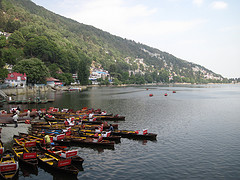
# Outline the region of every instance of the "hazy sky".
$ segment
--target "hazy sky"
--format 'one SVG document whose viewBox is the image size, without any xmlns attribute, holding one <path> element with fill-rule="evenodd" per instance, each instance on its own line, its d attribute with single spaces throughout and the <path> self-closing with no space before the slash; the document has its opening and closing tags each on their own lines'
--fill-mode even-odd
<svg viewBox="0 0 240 180">
<path fill-rule="evenodd" d="M 37 4 L 44 7 L 49 10 L 61 15 L 85 24 L 90 25 L 108 32 L 114 35 L 133 40 L 172 54 L 177 57 L 203 66 L 211 70 L 228 78 L 233 77 L 240 77 L 240 0 L 146 0 L 31 0 Z"/>
</svg>

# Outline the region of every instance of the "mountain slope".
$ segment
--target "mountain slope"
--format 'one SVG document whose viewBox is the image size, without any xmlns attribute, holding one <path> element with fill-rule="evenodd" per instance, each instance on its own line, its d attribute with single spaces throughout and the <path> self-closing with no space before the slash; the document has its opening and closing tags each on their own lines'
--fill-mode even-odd
<svg viewBox="0 0 240 180">
<path fill-rule="evenodd" d="M 88 67 L 94 62 L 98 63 L 105 69 L 110 71 L 110 73 L 123 82 L 127 82 L 126 72 L 133 75 L 140 75 L 144 76 L 147 82 L 155 81 L 156 82 L 168 82 L 169 79 L 175 82 L 207 82 L 221 80 L 222 76 L 218 75 L 207 69 L 199 65 L 182 60 L 170 54 L 148 46 L 110 34 L 92 26 L 82 24 L 49 11 L 42 7 L 38 6 L 29 0 L 0 0 L 0 26 L 0 30 L 11 33 L 7 47 L 5 45 L 2 54 L 2 59 L 9 63 L 6 59 L 5 55 L 12 47 L 12 51 L 17 52 L 18 58 L 11 63 L 13 65 L 23 58 L 37 57 L 43 61 L 48 66 L 55 64 L 64 72 L 74 73 L 78 71 L 78 62 L 84 59 Z M 149 78 L 146 76 L 152 76 Z"/>
</svg>

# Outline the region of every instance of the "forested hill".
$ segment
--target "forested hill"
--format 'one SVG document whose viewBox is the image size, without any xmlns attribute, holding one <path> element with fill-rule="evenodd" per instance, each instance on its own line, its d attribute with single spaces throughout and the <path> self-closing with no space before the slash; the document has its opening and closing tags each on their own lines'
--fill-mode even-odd
<svg viewBox="0 0 240 180">
<path fill-rule="evenodd" d="M 1 36 L 0 43 L 0 65 L 2 66 L 6 63 L 16 65 L 23 59 L 38 58 L 47 66 L 51 76 L 67 81 L 70 74 L 78 72 L 81 82 L 86 84 L 90 66 L 94 63 L 97 66 L 109 71 L 111 75 L 117 83 L 129 83 L 160 82 L 169 82 L 169 80 L 173 82 L 214 82 L 222 80 L 222 76 L 218 75 L 203 67 L 177 58 L 170 54 L 148 46 L 110 34 L 92 26 L 82 24 L 49 11 L 42 7 L 38 6 L 29 0 L 0 0 L 0 31 L 6 34 Z"/>
</svg>

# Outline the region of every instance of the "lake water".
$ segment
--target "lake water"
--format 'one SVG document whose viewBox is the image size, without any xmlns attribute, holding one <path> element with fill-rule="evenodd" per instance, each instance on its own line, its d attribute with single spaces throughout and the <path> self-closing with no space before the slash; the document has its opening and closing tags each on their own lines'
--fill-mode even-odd
<svg viewBox="0 0 240 180">
<path fill-rule="evenodd" d="M 47 95 L 55 98 L 55 102 L 51 104 L 41 105 L 36 108 L 53 106 L 63 108 L 68 108 L 79 109 L 83 107 L 91 107 L 95 109 L 101 108 L 107 112 L 126 116 L 125 122 L 118 122 L 119 129 L 140 130 L 147 128 L 149 132 L 158 133 L 157 141 L 149 141 L 133 140 L 122 138 L 120 143 L 115 145 L 115 150 L 106 150 L 100 151 L 96 149 L 84 148 L 80 150 L 81 157 L 85 159 L 83 165 L 84 171 L 80 171 L 78 175 L 78 179 L 145 179 L 153 179 L 151 180 L 165 179 L 240 179 L 240 85 L 199 85 L 201 86 L 155 87 L 131 87 L 111 88 L 107 87 L 97 88 L 91 88 L 83 92 L 70 92 L 56 93 Z M 25 178 L 20 171 L 20 179 L 68 179 L 68 177 L 63 177 L 56 174 L 51 174 L 39 168 L 38 176 L 32 174 Z M 150 92 L 154 97 L 149 97 Z M 177 93 L 171 93 L 174 89 Z M 168 96 L 163 95 L 168 92 Z"/>
</svg>

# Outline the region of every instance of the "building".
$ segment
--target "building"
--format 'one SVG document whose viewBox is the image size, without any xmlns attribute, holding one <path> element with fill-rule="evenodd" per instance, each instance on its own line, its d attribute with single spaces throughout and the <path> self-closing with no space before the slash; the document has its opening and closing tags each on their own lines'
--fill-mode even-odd
<svg viewBox="0 0 240 180">
<path fill-rule="evenodd" d="M 62 82 L 59 82 L 61 81 L 52 77 L 50 77 L 46 79 L 47 83 L 47 85 L 49 85 L 53 87 L 56 86 L 60 85 L 61 87 L 63 85 Z"/>
<path fill-rule="evenodd" d="M 14 87 L 15 86 L 20 86 L 24 87 L 25 86 L 27 81 L 27 77 L 25 73 L 23 74 L 15 72 L 11 73 L 9 73 L 7 78 L 5 79 L 5 83 L 10 86 Z"/>
<path fill-rule="evenodd" d="M 7 64 L 7 62 L 3 68 L 8 70 L 9 73 L 13 73 L 12 72 L 13 65 Z"/>
<path fill-rule="evenodd" d="M 106 78 L 110 79 L 110 75 L 109 75 L 108 71 L 103 70 L 101 69 L 97 69 L 99 70 L 94 70 L 90 72 L 89 80 L 93 81 L 92 82 L 92 84 L 98 84 L 97 79 L 101 79 L 101 77 L 104 81 Z"/>
</svg>

